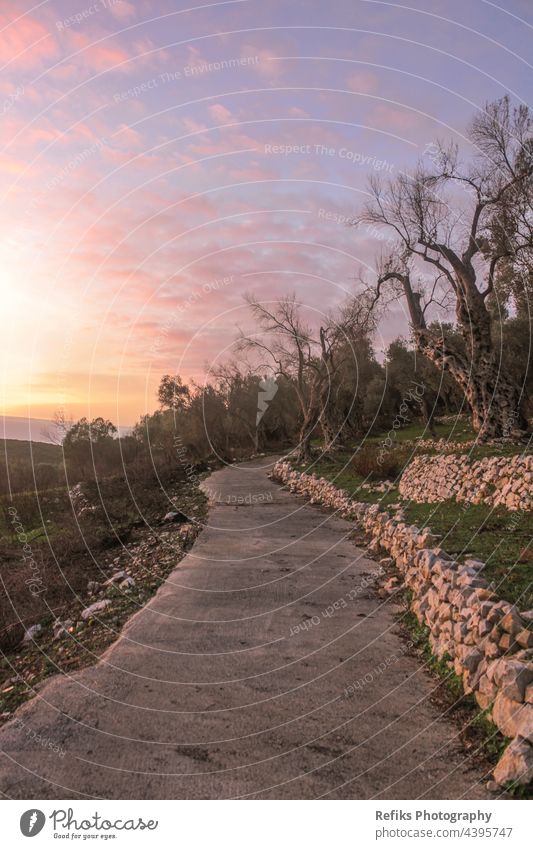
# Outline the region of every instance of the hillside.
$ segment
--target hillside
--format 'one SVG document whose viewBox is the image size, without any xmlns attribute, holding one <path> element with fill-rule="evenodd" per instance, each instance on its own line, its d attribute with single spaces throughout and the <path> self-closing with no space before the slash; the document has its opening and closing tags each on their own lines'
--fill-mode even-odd
<svg viewBox="0 0 533 849">
<path fill-rule="evenodd" d="M 1 461 L 11 463 L 21 462 L 46 463 L 59 463 L 62 458 L 62 451 L 61 446 L 43 442 L 14 439 L 0 439 Z"/>
</svg>

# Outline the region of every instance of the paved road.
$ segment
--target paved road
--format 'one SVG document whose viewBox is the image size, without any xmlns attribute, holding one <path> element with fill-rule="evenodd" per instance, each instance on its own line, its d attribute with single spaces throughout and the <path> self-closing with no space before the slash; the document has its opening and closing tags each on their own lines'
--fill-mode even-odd
<svg viewBox="0 0 533 849">
<path fill-rule="evenodd" d="M 283 491 L 267 479 L 268 459 L 215 472 L 207 482 L 215 499 L 208 526 L 150 603 L 137 614 L 97 665 L 68 678 L 56 676 L 0 733 L 0 790 L 11 798 L 388 798 L 485 798 L 481 773 L 470 768 L 457 741 L 455 725 L 440 715 L 430 698 L 434 682 L 405 649 L 389 603 L 379 599 L 370 585 L 377 566 L 346 538 L 352 526 Z M 32 731 L 41 738 L 31 742 Z"/>
</svg>

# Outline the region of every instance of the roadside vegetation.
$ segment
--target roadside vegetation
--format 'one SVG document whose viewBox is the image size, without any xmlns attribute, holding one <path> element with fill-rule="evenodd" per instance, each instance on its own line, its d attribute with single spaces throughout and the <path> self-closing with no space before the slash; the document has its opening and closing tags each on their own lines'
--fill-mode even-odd
<svg viewBox="0 0 533 849">
<path fill-rule="evenodd" d="M 373 436 L 360 448 L 355 444 L 351 450 L 340 451 L 333 455 L 323 456 L 307 466 L 306 471 L 329 480 L 356 500 L 376 504 L 394 514 L 396 509 L 401 509 L 403 520 L 422 529 L 429 528 L 438 536 L 441 547 L 459 560 L 470 558 L 478 559 L 486 563 L 484 574 L 499 595 L 526 610 L 533 609 L 533 526 L 531 513 L 523 511 L 509 511 L 502 507 L 461 503 L 451 500 L 435 503 L 417 503 L 399 498 L 398 483 L 404 468 L 417 453 L 433 453 L 426 446 L 418 452 L 417 441 L 426 438 L 424 426 L 419 423 L 397 433 L 397 445 L 387 454 L 387 462 L 379 462 L 379 447 L 385 434 Z M 481 456 L 502 456 L 523 451 L 523 446 L 484 446 L 480 456 L 477 448 L 464 451 L 472 460 Z M 451 439 L 452 423 L 436 424 L 437 433 L 444 439 Z M 458 426 L 453 439 L 459 441 L 457 433 L 462 434 L 466 440 L 471 438 L 469 427 L 464 422 Z"/>
<path fill-rule="evenodd" d="M 70 672 L 95 662 L 105 649 L 117 638 L 124 623 L 148 601 L 192 544 L 206 517 L 206 500 L 196 485 L 175 477 L 165 481 L 165 490 L 158 486 L 130 492 L 118 479 L 105 481 L 99 488 L 99 500 L 91 503 L 97 507 L 74 518 L 70 501 L 56 489 L 40 496 L 39 509 L 27 499 L 14 501 L 22 516 L 32 525 L 41 516 L 43 523 L 31 538 L 29 559 L 24 561 L 22 546 L 10 528 L 4 525 L 0 542 L 1 572 L 3 588 L 1 613 L 4 624 L 0 665 L 0 722 L 7 721 L 17 706 L 33 695 L 37 684 L 52 674 Z M 107 609 L 84 621 L 80 613 L 103 595 L 112 602 Z M 162 520 L 169 510 L 179 510 L 190 520 L 185 524 L 167 524 Z M 118 585 L 105 586 L 105 582 L 120 570 L 132 580 L 126 590 Z M 22 643 L 25 629 L 37 626 L 40 630 L 31 641 Z M 97 496 L 96 487 L 88 487 L 86 504 L 91 505 L 90 496 Z M 135 514 L 130 503 L 137 498 L 143 512 Z"/>
</svg>

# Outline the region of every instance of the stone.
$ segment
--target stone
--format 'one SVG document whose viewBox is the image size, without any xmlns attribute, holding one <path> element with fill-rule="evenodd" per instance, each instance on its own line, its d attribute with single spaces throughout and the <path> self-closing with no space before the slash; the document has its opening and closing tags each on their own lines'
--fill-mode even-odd
<svg viewBox="0 0 533 849">
<path fill-rule="evenodd" d="M 474 696 L 478 705 L 483 711 L 489 708 L 493 700 L 487 695 L 476 690 Z"/>
<path fill-rule="evenodd" d="M 500 627 L 509 634 L 514 635 L 521 631 L 524 626 L 524 624 L 517 610 L 513 609 L 503 617 L 500 622 Z"/>
<path fill-rule="evenodd" d="M 491 630 L 491 626 L 487 621 L 483 620 L 482 619 L 479 623 L 478 628 L 478 633 L 480 637 L 484 637 L 488 634 L 489 634 Z"/>
<path fill-rule="evenodd" d="M 507 747 L 494 772 L 494 779 L 499 786 L 511 783 L 515 783 L 519 785 L 528 785 L 533 779 L 533 747 L 526 741 L 516 737 Z"/>
<path fill-rule="evenodd" d="M 485 568 L 485 563 L 481 561 L 474 559 L 466 559 L 465 562 L 465 566 L 474 570 L 479 571 Z"/>
<path fill-rule="evenodd" d="M 81 614 L 81 618 L 85 621 L 91 618 L 97 614 L 102 612 L 108 608 L 112 604 L 111 600 L 107 599 L 103 599 L 98 601 L 91 605 L 87 608 L 83 610 Z"/>
<path fill-rule="evenodd" d="M 43 631 L 43 626 L 40 624 L 35 624 L 26 630 L 23 637 L 23 643 L 26 644 L 34 641 L 37 637 L 41 635 Z"/>
<path fill-rule="evenodd" d="M 490 659 L 495 659 L 501 655 L 501 650 L 497 643 L 490 639 L 486 638 L 483 645 L 484 646 L 485 656 Z"/>
<path fill-rule="evenodd" d="M 123 580 L 127 577 L 126 571 L 122 570 L 113 574 L 109 579 L 105 581 L 104 586 L 108 587 L 118 583 Z"/>
<path fill-rule="evenodd" d="M 480 676 L 478 687 L 479 692 L 488 697 L 489 697 L 490 701 L 493 701 L 497 693 L 497 689 L 493 682 L 488 678 L 487 674 Z"/>
<path fill-rule="evenodd" d="M 533 647 L 533 632 L 526 629 L 524 629 L 516 634 L 516 641 L 521 647 L 525 648 L 529 648 Z"/>
<path fill-rule="evenodd" d="M 450 565 L 450 563 L 454 563 L 453 558 L 446 552 L 441 548 L 433 549 L 434 553 L 437 558 L 441 560 L 448 561 L 448 568 Z"/>
<path fill-rule="evenodd" d="M 134 587 L 136 583 L 134 579 L 130 576 L 129 575 L 118 585 L 122 589 L 128 589 Z"/>
<path fill-rule="evenodd" d="M 500 691 L 495 700 L 493 710 L 493 720 L 495 724 L 506 737 L 515 737 L 519 735 L 533 743 L 533 706 L 511 700 Z"/>
<path fill-rule="evenodd" d="M 52 626 L 53 630 L 53 636 L 54 640 L 60 639 L 66 637 L 70 635 L 68 629 L 73 627 L 74 622 L 70 619 L 68 619 L 63 622 L 56 620 Z"/>
<path fill-rule="evenodd" d="M 523 704 L 520 714 L 517 718 L 517 724 L 516 735 L 526 740 L 533 745 L 533 705 Z"/>
<path fill-rule="evenodd" d="M 187 516 L 183 512 L 179 511 L 170 511 L 163 517 L 162 522 L 165 523 L 183 523 L 189 521 Z"/>
<path fill-rule="evenodd" d="M 512 659 L 501 659 L 493 670 L 493 679 L 495 683 L 507 697 L 521 702 L 524 699 L 526 687 L 533 682 L 533 665 L 525 663 Z"/>
</svg>

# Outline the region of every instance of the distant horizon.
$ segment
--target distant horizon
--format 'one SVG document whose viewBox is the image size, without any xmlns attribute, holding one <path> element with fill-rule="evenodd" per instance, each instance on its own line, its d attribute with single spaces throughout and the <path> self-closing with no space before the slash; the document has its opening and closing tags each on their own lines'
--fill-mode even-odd
<svg viewBox="0 0 533 849">
<path fill-rule="evenodd" d="M 53 420 L 33 417 L 27 417 L 4 415 L 0 415 L 0 439 L 39 442 L 47 444 L 60 444 L 55 442 L 46 432 L 47 428 L 52 430 L 54 426 Z M 131 425 L 120 425 L 118 428 L 120 437 L 126 435 L 131 431 L 133 424 Z M 37 428 L 39 429 L 37 436 Z"/>
</svg>

